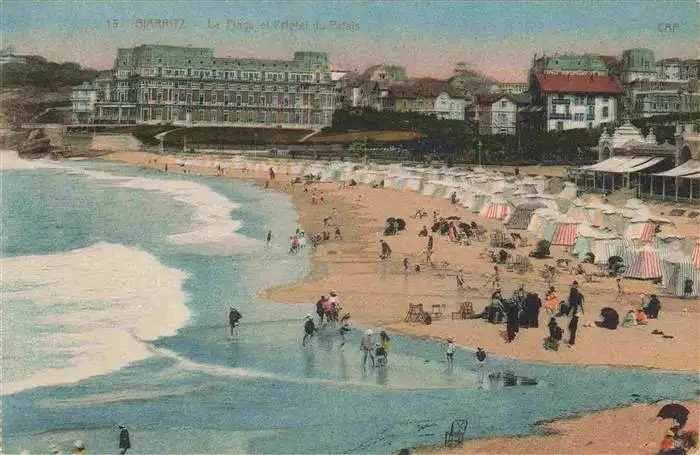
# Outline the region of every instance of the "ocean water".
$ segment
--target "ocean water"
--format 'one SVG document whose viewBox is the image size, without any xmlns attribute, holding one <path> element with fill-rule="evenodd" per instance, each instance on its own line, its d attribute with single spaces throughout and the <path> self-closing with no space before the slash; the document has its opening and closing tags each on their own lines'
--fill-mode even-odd
<svg viewBox="0 0 700 455">
<path fill-rule="evenodd" d="M 218 453 L 388 453 L 411 445 L 440 443 L 452 419 L 469 419 L 468 438 L 529 433 L 537 421 L 642 401 L 694 398 L 698 392 L 697 375 L 598 367 L 555 366 L 489 357 L 486 368 L 491 377 L 480 385 L 473 351 L 458 351 L 454 368 L 445 365 L 440 344 L 393 335 L 390 365 L 385 369 L 362 369 L 359 348 L 362 327 L 352 332 L 343 348 L 334 329 L 322 332 L 310 348 L 301 348 L 302 318 L 313 311 L 314 294 L 307 305 L 284 305 L 254 297 L 264 288 L 301 279 L 308 270 L 308 254 L 287 255 L 287 239 L 298 227 L 298 216 L 287 196 L 262 189 L 250 182 L 160 173 L 117 164 L 90 161 L 25 162 L 8 153 L 2 153 L 2 233 L 2 325 L 3 445 L 6 453 L 46 453 L 54 443 L 67 453 L 74 439 L 83 439 L 91 453 L 117 452 L 119 423 L 130 427 L 133 454 Z M 238 337 L 228 337 L 227 310 L 233 304 L 244 314 Z M 263 240 L 269 228 L 274 232 L 270 248 Z"/>
</svg>

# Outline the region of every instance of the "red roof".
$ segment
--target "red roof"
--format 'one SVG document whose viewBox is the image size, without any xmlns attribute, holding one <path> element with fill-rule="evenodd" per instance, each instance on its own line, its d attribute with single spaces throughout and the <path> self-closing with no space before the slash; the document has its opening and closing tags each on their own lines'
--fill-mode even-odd
<svg viewBox="0 0 700 455">
<path fill-rule="evenodd" d="M 537 80 L 543 92 L 554 93 L 594 93 L 619 94 L 623 91 L 617 78 L 609 76 L 587 75 L 542 74 L 537 76 Z"/>
</svg>

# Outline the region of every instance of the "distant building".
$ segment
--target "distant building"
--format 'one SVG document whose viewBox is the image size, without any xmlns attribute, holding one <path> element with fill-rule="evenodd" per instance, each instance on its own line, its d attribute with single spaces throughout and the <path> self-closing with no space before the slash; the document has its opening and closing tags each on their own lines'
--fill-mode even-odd
<svg viewBox="0 0 700 455">
<path fill-rule="evenodd" d="M 14 63 L 25 64 L 27 63 L 27 59 L 25 57 L 13 55 L 0 55 L 0 65 L 3 65 L 7 63 Z"/>
<path fill-rule="evenodd" d="M 440 119 L 465 120 L 466 100 L 453 90 L 447 81 L 425 78 L 408 83 L 392 85 L 390 92 L 394 107 L 397 112 L 415 112 L 425 115 L 432 115 Z"/>
<path fill-rule="evenodd" d="M 660 80 L 668 80 L 675 81 L 680 80 L 681 59 L 677 58 L 668 58 L 666 59 L 658 60 L 655 65 L 656 69 L 656 78 Z"/>
<path fill-rule="evenodd" d="M 531 76 L 536 76 L 542 74 L 576 74 L 603 75 L 607 75 L 609 71 L 608 67 L 605 62 L 604 58 L 598 55 L 586 54 L 581 55 L 560 55 L 535 57 L 533 63 L 531 71 Z"/>
<path fill-rule="evenodd" d="M 678 90 L 658 90 L 642 91 L 634 93 L 634 117 L 649 117 L 663 115 L 691 113 L 700 113 L 700 94 L 696 93 L 691 93 L 682 89 Z"/>
<path fill-rule="evenodd" d="M 537 112 L 542 112 L 538 118 L 529 117 L 528 122 L 537 122 L 536 129 L 542 129 L 546 131 L 596 127 L 599 125 L 614 122 L 617 118 L 617 98 L 623 91 L 618 79 L 610 76 L 571 74 L 541 74 L 535 78 L 530 90 L 533 97 L 532 106 L 523 111 L 531 114 Z"/>
<path fill-rule="evenodd" d="M 405 82 L 407 79 L 407 72 L 405 67 L 390 65 L 374 65 L 367 69 L 363 74 L 364 78 L 369 81 L 390 84 Z"/>
<path fill-rule="evenodd" d="M 530 104 L 531 100 L 531 96 L 526 94 L 502 94 L 494 96 L 484 97 L 477 104 L 478 108 L 479 134 L 508 134 L 515 135 L 521 128 L 521 119 L 519 115 L 519 111 Z"/>
<path fill-rule="evenodd" d="M 503 93 L 510 94 L 522 94 L 528 91 L 528 82 L 505 82 L 499 84 L 500 89 Z"/>
<path fill-rule="evenodd" d="M 72 88 L 72 93 L 71 97 L 72 105 L 72 123 L 92 123 L 95 121 L 96 105 L 98 98 L 98 87 L 96 83 L 85 82 L 82 84 Z"/>
<path fill-rule="evenodd" d="M 689 59 L 681 62 L 679 73 L 679 77 L 681 80 L 685 80 L 700 79 L 700 59 Z"/>
<path fill-rule="evenodd" d="M 344 107 L 365 107 L 380 110 L 388 109 L 392 108 L 391 101 L 389 97 L 389 89 L 393 84 L 402 83 L 407 81 L 406 68 L 392 65 L 375 65 L 368 68 L 361 74 L 355 74 L 351 77 L 347 77 L 343 85 L 341 98 L 344 100 Z"/>
<path fill-rule="evenodd" d="M 96 106 L 96 120 L 100 122 L 121 122 L 126 123 L 225 126 L 249 126 L 315 129 L 331 125 L 336 103 L 335 81 L 331 80 L 327 54 L 316 52 L 295 52 L 293 60 L 266 60 L 246 58 L 215 58 L 213 49 L 158 45 L 142 45 L 137 47 L 118 50 L 112 78 L 104 80 L 99 88 Z"/>
<path fill-rule="evenodd" d="M 636 48 L 623 51 L 621 64 L 622 68 L 622 77 L 621 82 L 625 84 L 640 80 L 651 80 L 655 79 L 657 73 L 654 54 L 651 50 L 643 48 Z"/>
</svg>

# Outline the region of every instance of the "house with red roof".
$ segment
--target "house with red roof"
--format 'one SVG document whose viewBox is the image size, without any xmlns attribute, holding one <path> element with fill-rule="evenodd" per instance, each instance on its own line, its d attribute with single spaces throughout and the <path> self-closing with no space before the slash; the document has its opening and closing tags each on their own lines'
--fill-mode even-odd
<svg viewBox="0 0 700 455">
<path fill-rule="evenodd" d="M 561 74 L 541 73 L 533 77 L 530 90 L 533 97 L 532 105 L 524 110 L 529 114 L 529 121 L 537 123 L 536 129 L 548 131 L 587 128 L 591 128 L 616 121 L 618 113 L 618 97 L 624 93 L 619 81 L 615 76 L 596 74 Z"/>
</svg>

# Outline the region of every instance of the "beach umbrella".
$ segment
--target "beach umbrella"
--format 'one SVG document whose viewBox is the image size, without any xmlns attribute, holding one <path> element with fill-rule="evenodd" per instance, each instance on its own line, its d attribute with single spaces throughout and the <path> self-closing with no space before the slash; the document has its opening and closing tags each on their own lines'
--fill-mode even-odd
<svg viewBox="0 0 700 455">
<path fill-rule="evenodd" d="M 681 428 L 685 425 L 687 419 L 690 412 L 687 408 L 679 404 L 673 403 L 674 404 L 669 404 L 662 407 L 657 416 L 663 419 L 671 419 L 676 420 Z"/>
</svg>

